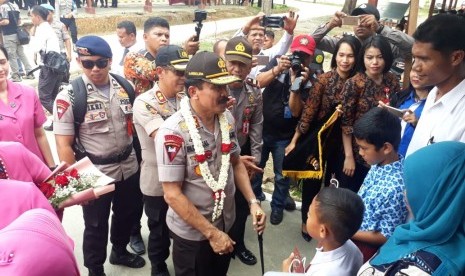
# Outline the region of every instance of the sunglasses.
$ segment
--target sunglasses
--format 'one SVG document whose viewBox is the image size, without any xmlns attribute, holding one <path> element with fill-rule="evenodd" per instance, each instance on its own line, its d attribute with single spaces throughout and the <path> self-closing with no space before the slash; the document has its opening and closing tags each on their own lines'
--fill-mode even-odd
<svg viewBox="0 0 465 276">
<path fill-rule="evenodd" d="M 106 68 L 108 65 L 109 59 L 99 59 L 95 61 L 89 60 L 81 60 L 81 62 L 82 66 L 86 69 L 93 69 L 95 65 L 97 68 L 102 69 Z"/>
</svg>

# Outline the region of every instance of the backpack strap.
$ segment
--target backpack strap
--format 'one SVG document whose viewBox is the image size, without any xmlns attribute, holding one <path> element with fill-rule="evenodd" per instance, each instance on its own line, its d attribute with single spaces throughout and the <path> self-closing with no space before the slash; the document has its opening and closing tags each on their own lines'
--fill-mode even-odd
<svg viewBox="0 0 465 276">
<path fill-rule="evenodd" d="M 135 100 L 135 91 L 133 87 L 130 82 L 123 77 L 117 74 L 111 73 L 110 74 L 123 88 L 127 93 L 130 101 L 131 105 L 133 105 Z"/>
<path fill-rule="evenodd" d="M 73 149 L 75 153 L 76 160 L 80 160 L 87 155 L 87 153 L 79 138 L 79 133 L 80 127 L 84 119 L 87 109 L 87 91 L 82 77 L 78 77 L 71 81 L 72 89 L 73 93 L 70 93 L 70 98 L 72 106 L 73 113 L 74 119 L 74 129 L 75 131 Z"/>
</svg>

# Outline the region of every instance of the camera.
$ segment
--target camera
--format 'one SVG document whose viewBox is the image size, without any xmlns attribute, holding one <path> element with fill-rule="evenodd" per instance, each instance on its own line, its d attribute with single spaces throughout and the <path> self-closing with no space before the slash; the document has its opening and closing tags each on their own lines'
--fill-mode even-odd
<svg viewBox="0 0 465 276">
<path fill-rule="evenodd" d="M 195 10 L 194 13 L 194 20 L 192 21 L 196 22 L 200 22 L 204 20 L 206 20 L 207 16 L 207 12 L 204 10 Z"/>
<path fill-rule="evenodd" d="M 198 41 L 199 39 L 200 33 L 203 26 L 202 21 L 207 19 L 207 12 L 204 10 L 195 10 L 194 13 L 194 18 L 193 22 L 197 22 L 197 24 L 195 28 L 196 34 L 194 41 Z"/>
<path fill-rule="evenodd" d="M 294 72 L 296 72 L 296 76 L 301 76 L 302 66 L 305 60 L 304 54 L 302 52 L 296 51 L 286 56 L 289 58 L 289 59 L 291 63 L 291 67 Z"/>
<path fill-rule="evenodd" d="M 283 28 L 284 26 L 284 19 L 283 17 L 275 16 L 263 16 L 263 18 L 261 22 L 261 26 L 265 27 L 276 28 Z"/>
</svg>

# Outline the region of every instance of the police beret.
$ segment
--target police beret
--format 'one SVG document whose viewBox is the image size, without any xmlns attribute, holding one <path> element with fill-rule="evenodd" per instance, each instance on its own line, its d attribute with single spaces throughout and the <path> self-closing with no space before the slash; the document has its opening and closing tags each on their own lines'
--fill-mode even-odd
<svg viewBox="0 0 465 276">
<path fill-rule="evenodd" d="M 244 37 L 238 36 L 229 40 L 226 45 L 225 50 L 225 59 L 228 61 L 238 61 L 243 63 L 249 65 L 252 63 L 252 46 Z"/>
<path fill-rule="evenodd" d="M 112 52 L 110 47 L 108 43 L 102 38 L 97 36 L 90 35 L 86 36 L 80 38 L 76 43 L 76 51 L 79 56 L 99 56 L 107 58 L 112 58 Z"/>
<path fill-rule="evenodd" d="M 221 57 L 214 53 L 210 52 L 197 52 L 190 60 L 187 66 L 185 71 L 185 75 L 187 79 L 200 79 L 207 82 L 219 85 L 226 85 L 238 81 L 242 81 L 237 77 L 233 76 L 229 74 L 226 68 L 225 61 Z"/>
<path fill-rule="evenodd" d="M 55 11 L 54 7 L 47 3 L 48 4 L 42 4 L 39 6 L 43 7 L 49 11 L 55 12 L 53 11 Z"/>
</svg>

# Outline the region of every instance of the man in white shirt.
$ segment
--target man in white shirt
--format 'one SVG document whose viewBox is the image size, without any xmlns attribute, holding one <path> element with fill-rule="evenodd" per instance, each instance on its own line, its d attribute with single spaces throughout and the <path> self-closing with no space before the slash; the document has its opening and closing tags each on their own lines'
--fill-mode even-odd
<svg viewBox="0 0 465 276">
<path fill-rule="evenodd" d="M 407 156 L 419 149 L 433 143 L 443 141 L 458 141 L 465 142 L 465 37 L 461 34 L 465 34 L 465 19 L 455 15 L 444 15 L 431 17 L 419 26 L 413 36 L 415 40 L 412 50 L 414 61 L 411 69 L 419 76 L 411 80 L 421 87 L 435 85 L 428 96 L 421 116 L 414 133 L 407 152 Z"/>
<path fill-rule="evenodd" d="M 113 63 L 112 64 L 112 71 L 117 74 L 124 76 L 124 58 L 128 52 L 135 52 L 142 48 L 137 45 L 137 40 L 136 36 L 137 36 L 135 24 L 131 21 L 125 20 L 117 23 L 116 33 L 119 42 L 122 48 L 123 46 L 123 51 L 114 51 L 122 53 L 120 55 L 116 55 Z"/>
<path fill-rule="evenodd" d="M 34 53 L 34 61 L 36 64 L 43 65 L 43 58 L 46 53 L 54 51 L 52 52 L 60 53 L 60 48 L 58 38 L 50 24 L 48 23 L 47 19 L 49 12 L 47 9 L 41 6 L 34 6 L 31 11 L 31 20 L 35 27 L 34 43 L 31 43 Z M 55 98 L 58 93 L 58 90 L 61 84 L 64 74 L 58 74 L 50 70 L 49 68 L 42 66 L 40 70 L 38 85 L 39 99 L 46 110 L 53 114 L 53 106 Z M 47 130 L 52 130 L 54 126 L 50 125 L 45 128 Z M 37 53 L 40 57 L 40 62 L 37 61 Z"/>
</svg>

